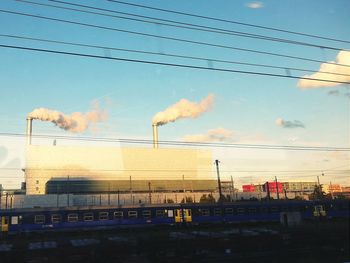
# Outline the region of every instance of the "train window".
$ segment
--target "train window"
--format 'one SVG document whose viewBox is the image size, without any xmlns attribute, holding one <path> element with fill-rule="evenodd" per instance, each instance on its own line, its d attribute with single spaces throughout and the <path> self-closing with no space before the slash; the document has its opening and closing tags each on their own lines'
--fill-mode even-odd
<svg viewBox="0 0 350 263">
<path fill-rule="evenodd" d="M 137 211 L 128 211 L 128 217 L 131 218 L 137 218 L 138 214 L 137 216 Z"/>
<path fill-rule="evenodd" d="M 35 215 L 34 222 L 36 224 L 44 224 L 45 222 L 45 216 L 43 215 Z"/>
<path fill-rule="evenodd" d="M 219 208 L 215 208 L 214 211 L 214 216 L 221 216 L 222 212 L 223 211 Z"/>
<path fill-rule="evenodd" d="M 53 214 L 51 217 L 51 222 L 53 223 L 57 223 L 61 222 L 61 215 L 57 214 Z"/>
<path fill-rule="evenodd" d="M 84 221 L 93 221 L 94 219 L 93 213 L 84 213 L 83 218 Z"/>
<path fill-rule="evenodd" d="M 210 216 L 210 212 L 209 209 L 201 209 L 200 211 L 202 216 Z"/>
<path fill-rule="evenodd" d="M 107 212 L 100 212 L 99 215 L 99 220 L 108 220 L 109 218 L 109 213 Z"/>
<path fill-rule="evenodd" d="M 187 209 L 187 215 L 190 216 L 191 216 L 192 213 L 190 209 Z"/>
<path fill-rule="evenodd" d="M 122 219 L 123 217 L 123 212 L 121 211 L 117 211 L 115 212 L 114 213 L 114 219 Z"/>
<path fill-rule="evenodd" d="M 278 212 L 279 210 L 279 208 L 277 207 L 271 207 L 270 210 L 272 212 Z"/>
<path fill-rule="evenodd" d="M 267 213 L 268 211 L 267 207 L 261 207 L 260 209 L 261 213 Z"/>
<path fill-rule="evenodd" d="M 143 218 L 151 218 L 151 211 L 149 210 L 146 210 L 142 211 Z"/>
<path fill-rule="evenodd" d="M 163 210 L 156 210 L 156 217 L 165 217 L 165 211 Z"/>
<path fill-rule="evenodd" d="M 225 214 L 228 215 L 233 215 L 233 208 L 225 208 Z"/>
<path fill-rule="evenodd" d="M 241 215 L 245 213 L 245 208 L 237 208 L 237 214 Z"/>
<path fill-rule="evenodd" d="M 68 218 L 67 216 L 68 222 L 77 222 L 78 220 L 78 214 L 68 214 Z"/>
<path fill-rule="evenodd" d="M 11 224 L 13 225 L 17 225 L 19 223 L 18 216 L 12 216 L 11 219 Z"/>
<path fill-rule="evenodd" d="M 168 210 L 168 217 L 173 217 L 174 215 L 174 214 L 173 210 Z"/>
<path fill-rule="evenodd" d="M 254 207 L 250 207 L 249 209 L 248 207 L 248 211 L 251 215 L 252 214 L 256 213 L 257 209 Z"/>
</svg>

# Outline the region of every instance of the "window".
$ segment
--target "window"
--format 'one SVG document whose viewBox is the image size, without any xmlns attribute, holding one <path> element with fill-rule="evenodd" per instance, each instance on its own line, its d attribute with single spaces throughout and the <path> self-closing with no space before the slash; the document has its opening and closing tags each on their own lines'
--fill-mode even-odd
<svg viewBox="0 0 350 263">
<path fill-rule="evenodd" d="M 18 216 L 12 216 L 11 219 L 11 224 L 13 225 L 17 225 L 19 223 Z"/>
<path fill-rule="evenodd" d="M 77 222 L 78 220 L 78 214 L 68 214 L 68 222 Z"/>
<path fill-rule="evenodd" d="M 168 217 L 173 217 L 174 213 L 173 214 L 173 210 L 168 210 Z"/>
<path fill-rule="evenodd" d="M 273 212 L 278 212 L 279 210 L 279 208 L 277 207 L 271 207 L 270 211 Z"/>
<path fill-rule="evenodd" d="M 222 212 L 223 211 L 219 208 L 215 208 L 214 211 L 214 216 L 221 216 Z"/>
<path fill-rule="evenodd" d="M 35 215 L 34 222 L 36 224 L 44 224 L 45 222 L 45 216 L 43 215 Z"/>
<path fill-rule="evenodd" d="M 268 213 L 268 211 L 267 207 L 261 207 L 260 209 L 261 213 Z"/>
<path fill-rule="evenodd" d="M 39 184 L 39 180 L 36 180 L 36 184 Z"/>
<path fill-rule="evenodd" d="M 163 210 L 156 210 L 156 217 L 165 217 L 165 211 Z"/>
<path fill-rule="evenodd" d="M 51 222 L 53 223 L 57 223 L 61 222 L 61 215 L 57 214 L 53 214 L 51 217 Z"/>
<path fill-rule="evenodd" d="M 240 215 L 244 214 L 245 212 L 245 208 L 237 208 L 237 214 Z"/>
<path fill-rule="evenodd" d="M 257 209 L 255 207 L 251 207 L 249 208 L 248 209 L 248 213 L 252 214 L 256 213 Z"/>
<path fill-rule="evenodd" d="M 228 215 L 233 215 L 233 208 L 226 208 L 225 210 L 225 214 Z"/>
<path fill-rule="evenodd" d="M 83 218 L 84 221 L 93 221 L 94 219 L 93 213 L 84 213 Z"/>
<path fill-rule="evenodd" d="M 128 217 L 131 218 L 137 218 L 137 211 L 128 211 Z"/>
<path fill-rule="evenodd" d="M 114 213 L 114 219 L 122 219 L 123 217 L 123 212 L 121 211 L 117 211 L 115 212 Z"/>
<path fill-rule="evenodd" d="M 149 210 L 146 210 L 142 211 L 143 218 L 151 218 L 151 211 Z"/>
<path fill-rule="evenodd" d="M 201 209 L 200 211 L 202 216 L 210 216 L 210 212 L 209 209 Z"/>
<path fill-rule="evenodd" d="M 99 220 L 108 220 L 109 218 L 109 213 L 107 212 L 100 212 L 99 215 Z"/>
</svg>

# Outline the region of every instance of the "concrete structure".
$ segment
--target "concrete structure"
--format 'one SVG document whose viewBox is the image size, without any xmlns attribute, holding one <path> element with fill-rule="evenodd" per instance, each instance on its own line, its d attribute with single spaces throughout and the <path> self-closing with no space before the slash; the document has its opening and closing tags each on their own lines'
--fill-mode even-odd
<svg viewBox="0 0 350 263">
<path fill-rule="evenodd" d="M 283 187 L 287 192 L 306 193 L 313 193 L 316 185 L 318 184 L 315 182 L 283 182 Z"/>
<path fill-rule="evenodd" d="M 167 181 L 171 180 L 180 181 L 211 180 L 216 182 L 216 175 L 213 169 L 211 151 L 207 150 L 184 149 L 168 148 L 127 148 L 105 147 L 49 146 L 27 145 L 25 177 L 26 175 L 26 193 L 30 195 L 37 194 L 45 194 L 46 185 L 49 180 L 108 180 L 129 182 L 142 181 L 147 188 L 143 190 L 148 191 L 148 182 L 153 180 L 159 182 L 164 182 L 163 186 L 158 184 L 157 187 L 166 189 Z M 208 187 L 204 186 L 196 190 L 216 190 L 211 182 Z M 180 182 L 181 189 L 184 188 Z"/>
</svg>

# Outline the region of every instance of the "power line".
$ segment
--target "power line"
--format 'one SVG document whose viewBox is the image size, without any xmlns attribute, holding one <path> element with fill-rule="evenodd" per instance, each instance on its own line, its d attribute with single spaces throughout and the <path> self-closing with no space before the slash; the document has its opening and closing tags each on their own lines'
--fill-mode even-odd
<svg viewBox="0 0 350 263">
<path fill-rule="evenodd" d="M 181 12 L 173 10 L 165 9 L 149 6 L 138 4 L 127 2 L 115 0 L 109 0 L 107 1 L 125 5 L 134 6 L 142 8 L 171 13 L 176 14 L 193 17 L 209 20 L 241 25 L 251 27 L 269 30 L 286 33 L 297 35 L 305 36 L 313 38 L 321 39 L 344 43 L 350 43 L 350 41 L 346 40 L 339 39 L 321 36 L 319 35 L 305 33 L 289 30 L 282 29 L 278 28 L 263 26 L 255 24 L 247 23 L 231 20 L 214 17 L 200 15 L 191 13 Z"/>
<path fill-rule="evenodd" d="M 156 55 L 168 57 L 172 57 L 189 59 L 193 60 L 216 62 L 230 64 L 253 66 L 266 68 L 270 68 L 286 70 L 290 70 L 306 72 L 315 72 L 314 70 L 308 69 L 289 67 L 276 66 L 270 65 L 253 63 L 249 63 L 238 61 L 224 60 L 212 58 L 199 57 L 182 55 L 170 53 L 158 52 L 154 52 L 141 50 L 127 49 L 105 46 L 72 42 L 68 42 L 64 41 L 48 39 L 36 38 L 18 35 L 0 34 L 0 37 L 3 37 L 19 39 L 57 44 L 85 47 L 101 49 L 106 50 L 106 49 L 111 50 L 134 53 L 152 55 Z M 329 74 L 331 75 L 350 76 L 349 74 L 345 74 L 325 71 L 317 71 L 320 73 Z"/>
<path fill-rule="evenodd" d="M 211 27 L 190 23 L 186 23 L 173 20 L 163 19 L 158 18 L 154 17 L 144 16 L 131 13 L 122 12 L 100 8 L 84 5 L 71 3 L 62 1 L 50 0 L 51 2 L 55 2 L 73 6 L 77 6 L 87 8 L 94 10 L 100 10 L 108 12 L 132 16 L 145 18 L 155 20 L 153 21 L 122 16 L 119 16 L 102 13 L 83 10 L 74 8 L 70 8 L 59 6 L 54 5 L 46 4 L 23 0 L 14 0 L 20 2 L 42 6 L 55 8 L 85 13 L 116 18 L 121 19 L 153 24 L 171 27 L 181 28 L 186 29 L 205 32 L 221 34 L 250 38 L 271 41 L 289 44 L 299 45 L 317 48 L 341 51 L 345 49 L 328 46 L 320 45 L 304 42 L 287 39 L 271 37 L 265 35 L 253 34 L 245 32 L 229 30 L 221 28 Z M 154 21 L 162 21 L 170 22 L 175 24 L 164 23 Z"/>
<path fill-rule="evenodd" d="M 176 172 L 211 172 L 216 173 L 213 167 L 213 170 L 199 169 L 182 169 L 178 168 L 172 169 L 92 169 L 88 168 L 84 169 L 70 168 L 52 168 L 46 167 L 42 168 L 38 167 L 28 167 L 24 169 L 33 170 L 46 170 L 69 171 L 88 171 L 119 172 Z M 306 169 L 304 170 L 220 170 L 220 172 L 233 173 L 298 173 L 321 172 L 325 170 L 320 169 Z M 24 168 L 14 167 L 0 167 L 0 170 L 21 170 Z M 350 172 L 350 170 L 331 170 L 329 171 L 342 173 L 345 172 Z"/>
<path fill-rule="evenodd" d="M 250 149 L 280 150 L 299 150 L 322 151 L 350 151 L 350 148 L 342 147 L 322 147 L 300 146 L 278 145 L 247 144 L 227 143 L 205 142 L 196 142 L 174 141 L 166 141 L 165 140 L 157 142 L 161 145 L 186 146 L 195 146 L 218 147 L 245 148 Z M 75 140 L 101 142 L 117 142 L 121 143 L 142 144 L 153 144 L 153 140 L 139 139 L 119 139 L 113 138 L 93 137 L 73 136 L 39 135 L 32 135 L 33 138 L 59 139 Z M 27 137 L 27 134 L 15 133 L 0 133 L 0 136 L 17 137 Z"/>
<path fill-rule="evenodd" d="M 55 18 L 44 16 L 35 15 L 31 14 L 0 9 L 0 12 L 5 13 L 35 18 L 64 23 L 72 24 L 82 26 L 95 28 L 125 33 L 144 36 L 157 38 L 169 40 L 174 41 L 194 44 L 226 49 L 235 50 L 266 55 L 281 57 L 292 59 L 321 63 L 335 65 L 339 66 L 350 67 L 350 65 L 336 63 L 301 57 L 271 52 L 268 52 L 251 49 L 234 47 L 235 46 L 229 46 L 211 43 L 207 42 L 203 42 L 180 38 L 162 36 L 134 31 L 119 29 L 120 28 L 102 26 L 102 25 L 91 24 L 74 21 Z"/>
<path fill-rule="evenodd" d="M 260 72 L 236 70 L 221 68 L 208 67 L 180 64 L 170 63 L 154 61 L 133 59 L 117 57 L 110 57 L 88 54 L 62 51 L 45 49 L 41 49 L 29 47 L 9 45 L 0 44 L 0 48 L 4 48 L 17 49 L 29 51 L 42 52 L 54 54 L 66 55 L 83 57 L 88 58 L 93 58 L 111 60 L 128 62 L 148 64 L 166 66 L 174 67 L 195 69 L 215 71 L 221 72 L 234 73 L 256 75 L 274 77 L 288 78 L 295 79 L 300 79 L 316 81 L 327 82 L 342 84 L 350 84 L 350 82 L 338 81 L 334 80 L 314 78 L 304 77 L 300 77 L 288 75 L 277 74 Z"/>
</svg>

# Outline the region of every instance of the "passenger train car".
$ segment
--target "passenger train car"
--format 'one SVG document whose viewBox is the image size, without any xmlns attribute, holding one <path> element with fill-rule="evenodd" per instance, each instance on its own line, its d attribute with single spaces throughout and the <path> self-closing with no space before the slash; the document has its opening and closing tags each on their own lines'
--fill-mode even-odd
<svg viewBox="0 0 350 263">
<path fill-rule="evenodd" d="M 202 204 L 165 204 L 142 206 L 110 206 L 47 208 L 19 209 L 0 210 L 1 226 L 1 231 L 13 233 L 20 232 L 42 231 L 68 229 L 84 229 L 96 227 L 109 227 L 143 225 L 160 225 L 218 223 L 261 222 L 278 222 L 290 212 L 296 212 L 302 220 L 344 218 L 349 218 L 349 200 L 307 201 L 278 201 L 274 200 L 269 202 L 245 202 Z"/>
</svg>

